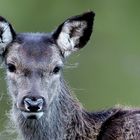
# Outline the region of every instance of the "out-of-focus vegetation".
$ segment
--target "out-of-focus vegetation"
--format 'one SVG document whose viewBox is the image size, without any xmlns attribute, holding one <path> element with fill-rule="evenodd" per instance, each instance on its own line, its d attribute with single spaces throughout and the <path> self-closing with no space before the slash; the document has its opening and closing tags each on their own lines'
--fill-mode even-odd
<svg viewBox="0 0 140 140">
<path fill-rule="evenodd" d="M 136 106 L 140 106 L 140 7 L 140 1 L 136 0 L 135 1 L 129 0 L 84 0 L 69 0 L 71 1 L 63 0 L 59 1 L 45 0 L 38 1 L 32 0 L 26 0 L 22 1 L 18 0 L 0 0 L 0 14 L 8 19 L 12 24 L 17 32 L 50 32 L 68 17 L 82 13 L 88 10 L 94 10 L 96 14 L 93 33 L 90 41 L 85 48 L 81 50 L 77 53 L 72 55 L 69 60 L 69 64 L 73 65 L 79 63 L 78 68 L 69 69 L 65 69 L 65 77 L 75 92 L 79 99 L 88 110 L 95 110 L 104 108 L 108 108 L 117 104 L 122 104 Z M 4 73 L 2 69 L 0 71 L 0 131 L 2 131 L 4 127 L 6 118 L 5 115 L 5 111 L 9 109 L 10 104 L 6 93 L 6 84 L 4 78 Z"/>
</svg>

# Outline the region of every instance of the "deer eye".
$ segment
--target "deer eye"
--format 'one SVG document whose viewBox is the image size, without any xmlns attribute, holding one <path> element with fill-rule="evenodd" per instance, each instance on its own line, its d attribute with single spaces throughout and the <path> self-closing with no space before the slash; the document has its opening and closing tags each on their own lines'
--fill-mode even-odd
<svg viewBox="0 0 140 140">
<path fill-rule="evenodd" d="M 9 71 L 10 72 L 15 72 L 16 70 L 16 69 L 15 65 L 14 65 L 10 63 L 8 65 L 7 63 L 7 68 Z"/>
<path fill-rule="evenodd" d="M 53 73 L 56 74 L 60 71 L 61 68 L 58 66 L 57 66 L 53 69 Z"/>
</svg>

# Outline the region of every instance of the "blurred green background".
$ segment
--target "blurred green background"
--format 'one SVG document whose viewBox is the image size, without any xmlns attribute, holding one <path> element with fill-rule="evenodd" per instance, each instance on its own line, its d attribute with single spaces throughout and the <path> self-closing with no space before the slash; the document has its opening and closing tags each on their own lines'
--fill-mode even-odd
<svg viewBox="0 0 140 140">
<path fill-rule="evenodd" d="M 129 105 L 136 106 L 140 106 L 140 0 L 69 0 L 71 1 L 65 0 L 58 1 L 46 0 L 26 0 L 22 1 L 18 0 L 0 0 L 0 14 L 8 19 L 12 24 L 17 32 L 50 32 L 68 17 L 82 13 L 90 9 L 91 10 L 95 11 L 96 15 L 93 34 L 90 41 L 85 48 L 74 54 L 70 58 L 66 66 L 72 66 L 79 65 L 75 68 L 71 68 L 65 69 L 65 77 L 75 92 L 77 96 L 84 106 L 89 110 L 97 110 L 101 109 L 108 108 L 117 104 Z M 5 114 L 9 109 L 10 104 L 8 98 L 6 88 L 6 83 L 4 79 L 4 73 L 2 68 L 0 71 L 0 131 L 3 131 L 5 123 L 7 118 Z M 1 135 L 0 140 L 4 140 Z"/>
</svg>

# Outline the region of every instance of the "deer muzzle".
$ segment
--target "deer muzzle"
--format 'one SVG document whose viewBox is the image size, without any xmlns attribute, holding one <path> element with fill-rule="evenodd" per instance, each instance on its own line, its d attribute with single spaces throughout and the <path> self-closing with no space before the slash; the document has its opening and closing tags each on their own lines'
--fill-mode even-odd
<svg viewBox="0 0 140 140">
<path fill-rule="evenodd" d="M 43 97 L 39 96 L 27 96 L 23 98 L 20 107 L 21 105 L 20 109 L 24 117 L 28 119 L 37 119 L 41 118 L 44 112 L 45 105 L 46 103 L 45 104 L 45 99 Z"/>
</svg>

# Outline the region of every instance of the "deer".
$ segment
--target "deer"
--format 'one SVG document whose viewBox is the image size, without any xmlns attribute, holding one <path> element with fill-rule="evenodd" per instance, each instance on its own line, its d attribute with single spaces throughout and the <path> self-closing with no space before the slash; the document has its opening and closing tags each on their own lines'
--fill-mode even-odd
<svg viewBox="0 0 140 140">
<path fill-rule="evenodd" d="M 12 25 L 4 18 L 0 16 L 0 54 L 6 73 L 6 77 L 8 92 L 11 102 L 10 118 L 16 127 L 16 130 L 23 140 L 140 140 L 140 108 L 120 107 L 114 107 L 100 111 L 92 112 L 87 111 L 73 94 L 73 92 L 69 87 L 67 83 L 64 79 L 63 72 L 64 65 L 68 57 L 71 54 L 83 48 L 90 39 L 93 29 L 93 25 L 95 17 L 95 14 L 92 10 L 79 15 L 73 16 L 67 19 L 54 30 L 50 33 L 16 33 Z"/>
</svg>

